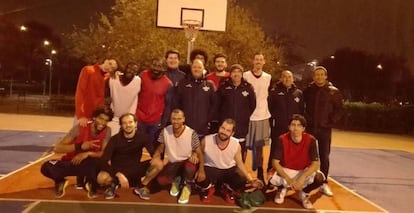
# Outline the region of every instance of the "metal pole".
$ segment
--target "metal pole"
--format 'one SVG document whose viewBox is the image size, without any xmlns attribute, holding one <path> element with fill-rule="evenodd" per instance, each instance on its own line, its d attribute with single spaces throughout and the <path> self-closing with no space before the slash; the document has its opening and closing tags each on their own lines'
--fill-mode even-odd
<svg viewBox="0 0 414 213">
<path fill-rule="evenodd" d="M 52 63 L 53 65 L 52 58 L 49 62 L 49 100 L 51 97 L 51 90 L 52 76 L 52 65 L 53 67 Z"/>
<path fill-rule="evenodd" d="M 10 83 L 10 97 L 12 97 L 12 92 L 13 94 L 12 90 L 13 92 L 13 74 L 12 72 Z"/>
<path fill-rule="evenodd" d="M 43 83 L 42 81 L 43 85 L 43 96 L 47 95 L 46 94 L 46 73 L 44 76 Z"/>
<path fill-rule="evenodd" d="M 193 42 L 192 40 L 188 40 L 188 44 L 187 55 L 187 64 L 191 64 L 190 57 L 191 52 L 193 47 Z"/>
</svg>

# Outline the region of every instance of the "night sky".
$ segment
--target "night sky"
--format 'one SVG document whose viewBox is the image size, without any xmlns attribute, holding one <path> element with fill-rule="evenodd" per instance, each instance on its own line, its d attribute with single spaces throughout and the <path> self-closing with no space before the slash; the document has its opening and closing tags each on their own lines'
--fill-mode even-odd
<svg viewBox="0 0 414 213">
<path fill-rule="evenodd" d="M 321 59 L 332 54 L 336 49 L 348 47 L 377 54 L 392 54 L 406 56 L 414 73 L 414 1 L 408 0 L 316 0 L 309 1 L 303 0 L 238 0 L 242 5 L 252 9 L 267 33 L 285 34 L 290 36 L 303 46 L 301 52 L 308 60 Z M 115 0 L 1 0 L 0 7 L 0 16 L 19 25 L 28 20 L 34 20 L 52 27 L 56 33 L 70 32 L 74 25 L 86 27 L 92 17 L 97 17 L 98 12 L 108 12 Z"/>
</svg>

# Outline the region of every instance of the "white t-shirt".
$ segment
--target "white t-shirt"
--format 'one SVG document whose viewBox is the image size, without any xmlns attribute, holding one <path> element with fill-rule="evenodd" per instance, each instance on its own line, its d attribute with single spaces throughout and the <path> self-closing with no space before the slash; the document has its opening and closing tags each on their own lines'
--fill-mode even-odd
<svg viewBox="0 0 414 213">
<path fill-rule="evenodd" d="M 110 94 L 112 100 L 111 107 L 114 113 L 114 117 L 119 118 L 123 114 L 127 113 L 131 113 L 135 114 L 138 102 L 138 95 L 141 89 L 141 79 L 139 76 L 135 76 L 132 80 L 128 85 L 123 85 L 120 81 L 119 76 L 116 76 L 116 79 L 110 78 L 109 82 Z"/>
</svg>

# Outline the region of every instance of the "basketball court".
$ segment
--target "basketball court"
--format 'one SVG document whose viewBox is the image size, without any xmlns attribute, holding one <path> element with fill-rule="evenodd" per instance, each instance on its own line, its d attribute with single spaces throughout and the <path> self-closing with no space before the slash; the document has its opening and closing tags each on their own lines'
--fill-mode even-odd
<svg viewBox="0 0 414 213">
<path fill-rule="evenodd" d="M 283 204 L 279 205 L 273 203 L 274 193 L 267 194 L 267 202 L 258 208 L 242 209 L 235 205 L 229 205 L 221 198 L 217 196 L 212 199 L 212 203 L 208 205 L 202 203 L 198 195 L 194 193 L 191 197 L 189 204 L 177 204 L 176 198 L 169 196 L 168 192 L 162 191 L 154 193 L 149 201 L 144 201 L 132 194 L 132 189 L 121 189 L 117 191 L 119 196 L 112 200 L 105 200 L 101 191 L 98 198 L 92 200 L 88 199 L 84 190 L 77 190 L 74 186 L 75 179 L 71 178 L 64 197 L 60 199 L 54 199 L 54 183 L 40 174 L 40 166 L 44 161 L 60 157 L 51 152 L 52 145 L 70 129 L 73 121 L 73 117 L 63 117 L 5 114 L 0 114 L 0 212 L 122 212 L 153 212 L 176 213 L 196 212 L 200 213 L 209 212 L 258 212 L 319 212 L 376 213 L 388 212 L 375 203 L 367 199 L 333 179 L 329 183 L 336 196 L 328 197 L 321 194 L 317 191 L 312 192 L 311 199 L 315 209 L 309 211 L 304 209 L 296 194 L 289 192 Z M 182 28 L 188 42 L 188 59 L 199 31 L 215 31 L 226 32 L 227 0 L 158 0 L 157 15 L 157 27 L 176 28 Z M 338 138 L 335 134 L 333 139 L 345 143 L 340 145 L 349 146 L 350 137 L 346 133 Z M 349 164 L 344 168 L 352 169 Z M 251 161 L 249 159 L 245 162 L 249 165 Z M 268 154 L 269 146 L 264 151 Z M 363 143 L 358 148 L 365 147 Z M 408 147 L 414 147 L 411 143 Z"/>
<path fill-rule="evenodd" d="M 235 205 L 229 205 L 220 196 L 215 196 L 210 205 L 203 204 L 196 192 L 191 196 L 189 204 L 182 205 L 177 203 L 176 198 L 170 196 L 166 190 L 154 193 L 149 201 L 143 201 L 133 194 L 131 189 L 124 189 L 118 190 L 118 197 L 112 200 L 105 200 L 101 190 L 98 198 L 92 200 L 88 199 L 84 190 L 77 190 L 74 186 L 74 178 L 69 179 L 71 184 L 67 188 L 65 196 L 60 199 L 55 199 L 53 182 L 40 174 L 40 167 L 43 162 L 49 159 L 60 157 L 51 152 L 51 145 L 68 131 L 72 124 L 73 118 L 69 117 L 39 116 L 29 115 L 0 114 L 0 159 L 7 158 L 8 163 L 16 167 L 8 172 L 1 168 L 5 173 L 0 179 L 0 208 L 6 212 L 96 212 L 100 211 L 105 212 L 191 212 L 196 211 L 201 213 L 208 212 L 309 212 L 303 209 L 297 195 L 290 192 L 281 206 L 273 203 L 274 194 L 268 193 L 267 200 L 261 207 L 248 210 L 244 210 Z M 323 196 L 317 191 L 312 192 L 311 199 L 315 208 L 314 212 L 387 212 L 383 208 L 361 196 L 332 179 L 330 185 L 335 193 L 334 197 Z M 20 164 L 25 161 L 25 165 Z"/>
</svg>

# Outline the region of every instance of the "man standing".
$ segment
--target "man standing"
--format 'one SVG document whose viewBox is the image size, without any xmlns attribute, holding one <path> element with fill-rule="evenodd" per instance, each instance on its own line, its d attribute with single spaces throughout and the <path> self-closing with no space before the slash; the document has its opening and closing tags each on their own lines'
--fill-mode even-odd
<svg viewBox="0 0 414 213">
<path fill-rule="evenodd" d="M 213 61 L 214 59 L 215 71 L 208 74 L 207 73 L 206 79 L 212 81 L 217 89 L 220 87 L 220 83 L 230 77 L 230 73 L 226 71 L 227 65 L 226 58 L 227 57 L 223 54 L 220 53 L 215 55 Z"/>
<path fill-rule="evenodd" d="M 208 130 L 209 123 L 212 119 L 215 112 L 216 114 L 217 101 L 217 97 L 215 92 L 215 88 L 212 82 L 205 79 L 203 76 L 204 65 L 202 61 L 196 58 L 193 62 L 191 69 L 192 74 L 191 76 L 180 81 L 177 88 L 176 101 L 175 108 L 181 109 L 185 113 L 186 117 L 186 125 L 194 129 L 198 134 L 201 139 L 204 136 L 209 133 L 209 128 Z"/>
<path fill-rule="evenodd" d="M 166 112 L 170 112 L 170 101 L 168 97 L 170 97 L 169 93 L 171 92 L 173 86 L 171 81 L 165 74 L 166 69 L 164 60 L 160 58 L 155 58 L 157 59 L 153 59 L 151 67 L 149 70 L 144 70 L 140 75 L 142 82 L 141 86 L 141 90 L 139 94 L 139 99 L 138 106 L 136 110 L 136 113 L 138 121 L 138 128 L 148 134 L 153 142 L 155 143 L 157 136 L 157 131 L 165 125 L 167 121 L 169 116 Z"/>
<path fill-rule="evenodd" d="M 207 135 L 201 142 L 204 155 L 204 168 L 206 175 L 206 179 L 198 183 L 201 188 L 202 202 L 206 203 L 210 203 L 211 196 L 214 194 L 215 186 L 218 182 L 222 183 L 221 190 L 222 195 L 227 203 L 235 204 L 234 193 L 239 194 L 243 193 L 247 182 L 251 185 L 260 188 L 263 186 L 263 182 L 254 179 L 250 176 L 244 163 L 243 162 L 241 152 L 241 148 L 237 140 L 231 136 L 235 133 L 236 123 L 233 119 L 225 119 L 219 128 L 219 132 L 215 134 Z"/>
<path fill-rule="evenodd" d="M 325 183 L 321 186 L 320 191 L 327 196 L 333 196 L 333 193 L 327 184 L 327 180 L 329 169 L 329 159 L 331 144 L 332 132 L 332 128 L 340 119 L 343 113 L 342 104 L 343 106 L 342 96 L 340 92 L 332 83 L 327 80 L 327 69 L 321 66 L 316 66 L 313 72 L 313 82 L 304 90 L 305 110 L 305 116 L 309 124 L 308 132 L 315 136 L 319 144 L 319 151 L 321 166 L 321 170 L 324 174 L 326 178 Z"/>
<path fill-rule="evenodd" d="M 67 153 L 59 160 L 50 160 L 44 163 L 41 168 L 42 175 L 54 180 L 55 184 L 55 194 L 56 198 L 60 198 L 64 196 L 68 182 L 64 177 L 71 176 L 79 176 L 86 177 L 87 183 L 86 188 L 88 191 L 88 198 L 95 198 L 95 193 L 93 189 L 96 185 L 97 167 L 97 160 L 101 155 L 106 145 L 110 138 L 111 133 L 110 128 L 107 127 L 107 122 L 112 121 L 113 113 L 107 109 L 102 108 L 98 108 L 92 113 L 93 121 L 84 126 L 79 125 L 73 126 L 69 133 L 54 146 L 54 153 Z"/>
<path fill-rule="evenodd" d="M 88 121 L 92 119 L 92 114 L 93 110 L 100 106 L 104 106 L 105 102 L 105 82 L 109 77 L 109 73 L 115 72 L 119 67 L 120 65 L 118 61 L 114 59 L 104 59 L 103 63 L 101 64 L 92 65 L 83 67 L 79 75 L 78 81 L 75 94 L 75 119 L 74 124 L 79 124 L 83 127 L 87 125 Z"/>
<path fill-rule="evenodd" d="M 173 85 L 173 87 L 177 87 L 179 81 L 185 77 L 185 73 L 179 69 L 180 58 L 180 54 L 178 50 L 168 50 L 165 55 L 165 58 L 167 66 L 166 75 L 171 81 Z"/>
<path fill-rule="evenodd" d="M 325 178 L 322 172 L 318 171 L 320 165 L 316 139 L 311 135 L 304 132 L 306 127 L 306 121 L 303 116 L 295 114 L 291 118 L 289 125 L 289 132 L 281 135 L 275 143 L 276 149 L 271 153 L 272 165 L 275 172 L 269 179 L 269 184 L 280 187 L 279 188 L 273 201 L 278 204 L 282 204 L 288 187 L 300 193 L 300 197 L 303 206 L 307 209 L 313 208 L 313 206 L 309 199 L 309 193 L 314 189 L 318 188 L 323 182 Z"/>
<path fill-rule="evenodd" d="M 141 162 L 141 159 L 144 148 L 151 154 L 154 152 L 153 144 L 148 135 L 141 131 L 137 130 L 137 123 L 135 115 L 131 113 L 126 113 L 119 117 L 121 129 L 118 134 L 114 135 L 110 140 L 106 148 L 105 149 L 101 159 L 101 170 L 98 175 L 97 181 L 100 185 L 107 186 L 107 188 L 104 193 L 105 199 L 113 199 L 115 196 L 115 190 L 119 185 L 124 188 L 127 188 L 136 186 L 140 183 L 141 177 L 145 176 L 145 174 L 150 165 L 150 160 Z"/>
<path fill-rule="evenodd" d="M 270 124 L 271 126 L 271 149 L 270 153 L 273 153 L 275 146 L 273 142 L 277 141 L 280 135 L 288 132 L 289 121 L 293 114 L 298 114 L 303 115 L 304 111 L 304 107 L 303 94 L 301 90 L 297 88 L 294 83 L 293 76 L 292 72 L 288 70 L 281 71 L 280 81 L 272 83 L 269 89 L 269 95 L 268 100 L 269 110 L 271 114 Z M 269 155 L 268 167 L 267 172 L 272 168 L 272 163 Z"/>
<path fill-rule="evenodd" d="M 120 72 L 120 75 L 115 75 L 114 78 L 109 78 L 109 85 L 111 101 L 111 108 L 114 112 L 114 116 L 113 121 L 108 124 L 111 128 L 112 132 L 112 136 L 118 133 L 120 128 L 120 124 L 119 119 L 123 114 L 128 113 L 135 113 L 137 107 L 138 101 L 138 95 L 140 91 L 141 87 L 141 78 L 135 74 L 137 74 L 139 69 L 137 64 L 132 62 L 127 64 L 124 71 Z"/>
<path fill-rule="evenodd" d="M 184 124 L 185 122 L 185 117 L 183 111 L 176 109 L 174 109 L 171 114 L 171 124 L 162 130 L 158 139 L 159 144 L 153 156 L 151 163 L 153 165 L 142 182 L 142 185 L 134 190 L 134 193 L 138 195 L 141 199 L 148 200 L 150 199 L 150 191 L 148 187 L 149 182 L 156 177 L 158 173 L 160 173 L 157 179 L 159 184 L 162 186 L 166 186 L 171 184 L 170 193 L 171 196 L 179 196 L 178 203 L 183 204 L 188 203 L 191 193 L 191 184 L 194 183 L 195 174 L 198 172 L 197 181 L 203 181 L 205 178 L 204 166 L 199 166 L 197 171 L 197 162 L 203 165 L 204 161 L 197 133 L 192 129 Z M 163 165 L 161 157 L 164 153 L 168 155 L 168 162 L 161 171 L 158 165 Z M 180 190 L 181 185 L 183 185 L 182 189 Z"/>
<path fill-rule="evenodd" d="M 193 49 L 190 53 L 190 63 L 192 64 L 188 64 L 181 66 L 181 70 L 187 75 L 185 76 L 191 76 L 192 74 L 191 70 L 191 66 L 195 59 L 201 60 L 204 65 L 204 70 L 203 68 L 202 73 L 204 78 L 208 73 L 206 67 L 208 60 L 208 55 L 206 51 L 202 49 Z"/>
<path fill-rule="evenodd" d="M 253 67 L 252 71 L 248 71 L 244 73 L 243 77 L 251 84 L 254 89 L 256 97 L 256 107 L 251 116 L 250 115 L 249 129 L 248 134 L 246 138 L 246 147 L 252 148 L 253 154 L 253 170 L 257 170 L 257 175 L 258 179 L 264 181 L 263 166 L 263 147 L 265 144 L 265 140 L 269 139 L 270 128 L 269 123 L 269 119 L 271 116 L 268 107 L 268 91 L 270 84 L 271 79 L 271 75 L 263 71 L 263 67 L 265 63 L 264 53 L 255 53 L 253 61 Z"/>
<path fill-rule="evenodd" d="M 225 80 L 222 85 L 217 92 L 219 101 L 219 120 L 223 121 L 228 118 L 235 120 L 237 124 L 237 128 L 236 128 L 233 136 L 238 139 L 241 146 L 242 159 L 245 161 L 246 153 L 246 136 L 248 132 L 249 120 L 251 115 L 256 107 L 256 98 L 253 87 L 242 77 L 244 71 L 242 66 L 238 64 L 235 64 L 230 67 L 230 79 Z"/>
</svg>

